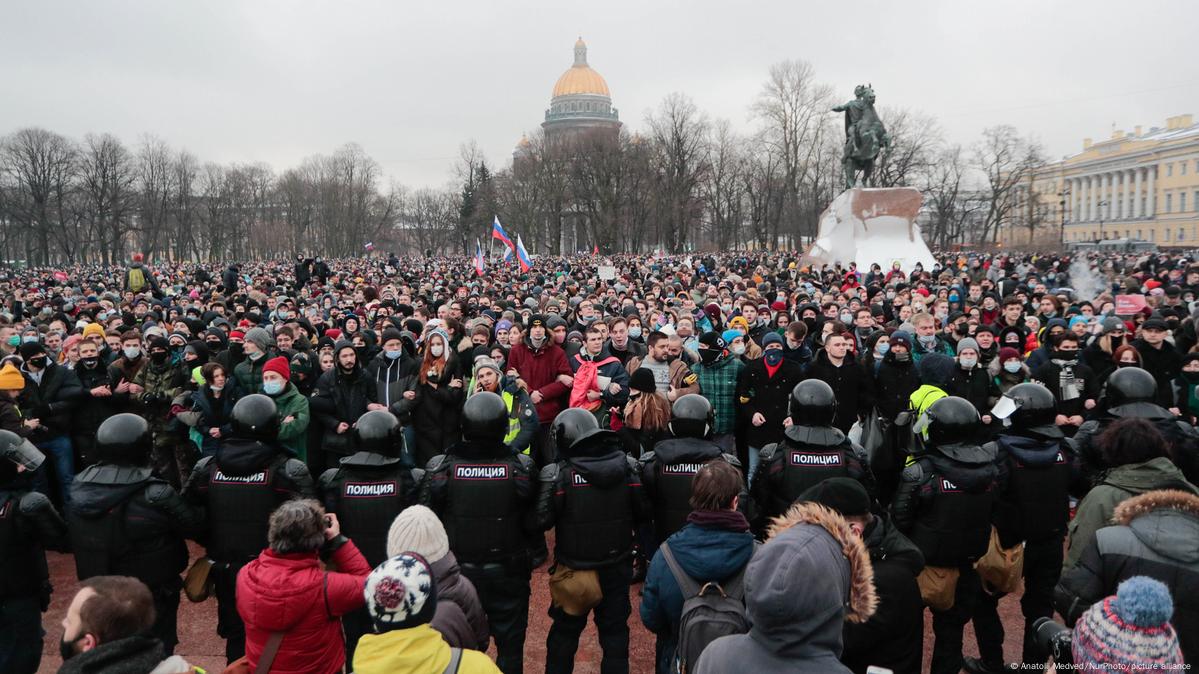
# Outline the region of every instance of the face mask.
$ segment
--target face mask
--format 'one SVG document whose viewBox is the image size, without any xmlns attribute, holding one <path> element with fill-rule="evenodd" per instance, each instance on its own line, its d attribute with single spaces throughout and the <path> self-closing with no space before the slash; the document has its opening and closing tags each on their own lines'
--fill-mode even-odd
<svg viewBox="0 0 1199 674">
<path fill-rule="evenodd" d="M 31 358 L 27 361 L 29 365 L 40 369 L 44 369 L 46 367 L 48 360 L 46 356 L 40 356 Z"/>
<path fill-rule="evenodd" d="M 782 361 L 783 357 L 782 351 L 779 349 L 772 349 L 765 352 L 763 357 L 766 364 L 772 367 L 776 366 Z"/>
<path fill-rule="evenodd" d="M 721 355 L 721 351 L 717 349 L 700 349 L 699 353 L 702 363 L 706 365 L 711 365 L 718 361 Z"/>
<path fill-rule="evenodd" d="M 210 340 L 206 342 L 208 349 L 214 353 L 220 350 L 221 346 L 219 340 Z"/>
<path fill-rule="evenodd" d="M 948 301 L 952 303 L 958 303 L 960 300 L 960 296 L 956 295 L 949 295 L 948 297 Z"/>
<path fill-rule="evenodd" d="M 165 362 L 169 355 L 169 353 L 160 351 L 150 352 L 150 359 L 155 363 L 159 364 Z"/>
<path fill-rule="evenodd" d="M 887 291 L 886 293 L 886 297 L 888 300 L 892 300 L 897 296 L 895 291 Z"/>
<path fill-rule="evenodd" d="M 1055 351 L 1053 354 L 1053 358 L 1058 360 L 1069 361 L 1073 360 L 1077 357 L 1078 351 Z"/>
<path fill-rule="evenodd" d="M 19 346 L 21 342 L 21 339 L 19 335 L 12 335 L 8 340 L 8 344 L 11 346 Z"/>
<path fill-rule="evenodd" d="M 96 367 L 99 362 L 99 357 L 89 357 L 87 358 L 81 358 L 80 361 L 85 367 L 90 369 Z"/>
<path fill-rule="evenodd" d="M 890 347 L 889 343 L 883 343 L 876 346 L 876 352 L 880 355 L 886 355 L 890 351 Z"/>
<path fill-rule="evenodd" d="M 897 362 L 906 362 L 910 361 L 910 353 L 906 352 L 895 352 L 894 357 Z"/>
<path fill-rule="evenodd" d="M 1021 361 L 1012 360 L 1005 362 L 1003 366 L 1006 371 L 1013 374 L 1020 372 L 1022 365 Z"/>
<path fill-rule="evenodd" d="M 1113 350 L 1117 348 L 1122 344 L 1124 340 L 1123 336 L 1116 335 L 1112 335 L 1109 339 Z"/>
<path fill-rule="evenodd" d="M 209 387 L 211 391 L 219 393 L 223 390 L 224 386 L 210 385 Z"/>
<path fill-rule="evenodd" d="M 442 345 L 439 344 L 430 346 L 430 354 L 435 358 L 439 358 L 442 356 L 444 349 Z"/>
<path fill-rule="evenodd" d="M 746 351 L 746 346 L 742 344 L 736 344 L 731 347 L 731 352 L 738 356 L 744 355 Z"/>
<path fill-rule="evenodd" d="M 787 347 L 792 350 L 797 350 L 801 347 L 801 343 L 794 341 L 787 337 L 786 341 Z"/>
<path fill-rule="evenodd" d="M 132 360 L 137 359 L 140 355 L 140 349 L 137 347 L 127 347 L 122 350 L 123 354 L 127 359 Z"/>
<path fill-rule="evenodd" d="M 848 324 L 852 322 L 852 314 L 848 313 L 843 313 L 839 315 L 842 323 Z"/>
<path fill-rule="evenodd" d="M 31 336 L 24 336 L 21 340 L 25 343 L 33 343 L 38 341 L 38 337 L 30 335 Z"/>
<path fill-rule="evenodd" d="M 399 359 L 402 355 L 402 350 L 388 350 L 384 352 L 388 359 L 394 360 Z"/>
<path fill-rule="evenodd" d="M 247 354 L 247 357 L 252 361 L 256 361 L 263 357 L 265 353 L 261 351 L 256 351 L 253 353 Z"/>
<path fill-rule="evenodd" d="M 269 396 L 274 396 L 280 394 L 283 390 L 285 386 L 284 382 L 271 381 L 262 383 L 263 392 Z"/>
<path fill-rule="evenodd" d="M 955 331 L 959 336 L 964 336 L 969 334 L 969 324 L 961 324 L 956 326 L 955 327 Z"/>
<path fill-rule="evenodd" d="M 960 357 L 959 362 L 962 368 L 967 370 L 972 369 L 977 365 L 977 358 L 967 357 Z"/>
<path fill-rule="evenodd" d="M 642 328 L 639 326 L 630 326 L 628 329 L 628 337 L 635 339 L 642 337 Z"/>
<path fill-rule="evenodd" d="M 936 334 L 932 335 L 924 335 L 918 336 L 918 340 L 921 344 L 927 348 L 932 348 L 936 343 Z"/>
</svg>

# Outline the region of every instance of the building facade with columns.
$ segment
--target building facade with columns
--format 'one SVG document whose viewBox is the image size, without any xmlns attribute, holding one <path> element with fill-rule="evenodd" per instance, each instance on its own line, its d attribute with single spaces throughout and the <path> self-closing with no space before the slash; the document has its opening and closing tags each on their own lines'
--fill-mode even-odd
<svg viewBox="0 0 1199 674">
<path fill-rule="evenodd" d="M 1190 114 L 1167 118 L 1165 127 L 1137 128 L 1131 132 L 1115 131 L 1108 140 L 1097 142 L 1084 138 L 1082 152 L 1041 167 L 1016 190 L 1014 211 L 1002 229 L 1001 239 L 1006 246 L 1044 245 L 1124 238 L 1148 241 L 1164 247 L 1199 247 L 1199 126 Z"/>
</svg>

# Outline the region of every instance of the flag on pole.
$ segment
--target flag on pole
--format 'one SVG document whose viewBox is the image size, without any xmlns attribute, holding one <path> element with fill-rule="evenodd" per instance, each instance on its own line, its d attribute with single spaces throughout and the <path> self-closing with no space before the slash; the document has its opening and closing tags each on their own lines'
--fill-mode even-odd
<svg viewBox="0 0 1199 674">
<path fill-rule="evenodd" d="M 374 250 L 374 246 L 373 242 L 369 241 L 367 241 L 364 245 L 364 249 L 368 252 L 370 252 Z"/>
<path fill-rule="evenodd" d="M 512 241 L 508 236 L 501 225 L 498 216 L 494 216 L 492 231 L 492 238 L 497 239 L 510 249 L 514 249 L 514 245 Z"/>
<path fill-rule="evenodd" d="M 476 243 L 475 268 L 477 275 L 482 276 L 484 273 L 484 259 L 481 246 L 481 243 L 477 238 Z"/>
<path fill-rule="evenodd" d="M 596 243 L 597 244 L 593 244 L 593 255 L 598 255 L 599 253 L 598 244 Z"/>
<path fill-rule="evenodd" d="M 522 272 L 526 272 L 531 269 L 532 263 L 528 253 L 524 246 L 519 233 L 518 235 L 516 245 L 516 254 L 518 258 L 520 266 Z"/>
<path fill-rule="evenodd" d="M 502 261 L 506 263 L 510 263 L 513 259 L 514 255 L 514 248 L 506 248 L 503 256 Z"/>
</svg>

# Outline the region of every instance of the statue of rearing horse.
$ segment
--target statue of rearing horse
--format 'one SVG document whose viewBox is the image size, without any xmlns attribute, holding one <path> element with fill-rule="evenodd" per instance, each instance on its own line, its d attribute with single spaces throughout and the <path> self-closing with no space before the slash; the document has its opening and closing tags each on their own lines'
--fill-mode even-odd
<svg viewBox="0 0 1199 674">
<path fill-rule="evenodd" d="M 874 108 L 875 95 L 870 85 L 860 85 L 855 88 L 855 100 L 833 108 L 833 112 L 845 112 L 846 140 L 842 163 L 846 190 L 858 186 L 873 186 L 872 175 L 875 161 L 882 148 L 889 147 L 891 141 L 880 118 Z"/>
</svg>

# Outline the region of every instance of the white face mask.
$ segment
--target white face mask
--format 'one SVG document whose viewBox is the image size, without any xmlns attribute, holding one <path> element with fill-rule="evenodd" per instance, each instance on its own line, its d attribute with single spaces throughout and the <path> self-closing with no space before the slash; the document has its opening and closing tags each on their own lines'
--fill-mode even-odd
<svg viewBox="0 0 1199 674">
<path fill-rule="evenodd" d="M 746 351 L 746 346 L 743 344 L 736 344 L 731 347 L 731 352 L 738 356 L 744 355 Z"/>
<path fill-rule="evenodd" d="M 444 350 L 443 345 L 437 344 L 430 346 L 430 352 L 433 357 L 438 358 L 442 356 Z"/>
</svg>

